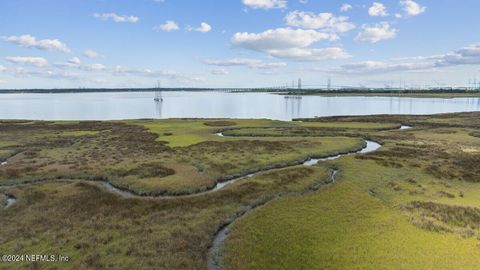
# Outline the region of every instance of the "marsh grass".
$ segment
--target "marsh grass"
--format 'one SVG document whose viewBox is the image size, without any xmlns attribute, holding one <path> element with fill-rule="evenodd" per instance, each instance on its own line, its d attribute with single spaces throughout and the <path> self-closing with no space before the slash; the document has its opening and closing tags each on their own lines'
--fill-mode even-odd
<svg viewBox="0 0 480 270">
<path fill-rule="evenodd" d="M 480 256 L 478 233 L 478 207 L 480 203 L 476 194 L 480 191 L 477 152 L 473 151 L 480 143 L 472 134 L 472 130 L 480 127 L 478 113 L 462 113 L 432 116 L 391 116 L 335 117 L 304 120 L 325 123 L 358 121 L 388 123 L 407 123 L 414 126 L 412 130 L 374 132 L 370 134 L 384 143 L 383 148 L 374 153 L 345 158 L 332 162 L 341 170 L 338 183 L 321 192 L 298 198 L 285 198 L 271 202 L 236 222 L 225 244 L 224 253 L 224 269 L 477 269 Z"/>
<path fill-rule="evenodd" d="M 17 142 L 7 147 L 16 149 L 18 154 L 8 159 L 8 165 L 0 167 L 0 184 L 9 185 L 40 180 L 73 178 L 78 179 L 98 179 L 105 180 L 127 189 L 132 189 L 136 194 L 171 195 L 185 194 L 203 191 L 214 186 L 216 182 L 257 171 L 266 168 L 282 167 L 299 163 L 313 156 L 324 156 L 335 152 L 361 147 L 361 140 L 348 138 L 332 138 L 301 140 L 295 138 L 275 139 L 227 139 L 223 141 L 206 141 L 182 147 L 172 147 L 158 140 L 159 135 L 146 128 L 157 122 L 148 120 L 129 122 L 80 122 L 76 123 L 34 122 L 1 124 L 0 131 L 6 138 Z M 197 136 L 199 141 L 208 135 L 212 140 L 221 138 L 212 134 L 213 130 L 203 123 L 230 124 L 225 121 L 184 120 L 192 125 L 181 132 L 185 134 L 192 129 L 199 129 L 188 136 Z M 179 130 L 178 122 L 183 120 L 159 121 L 160 127 L 167 126 L 166 130 Z M 274 121 L 258 120 L 259 124 L 269 123 L 280 124 Z M 256 121 L 239 121 L 239 124 L 254 124 Z"/>
<path fill-rule="evenodd" d="M 478 161 L 479 138 L 474 136 L 480 128 L 479 112 L 429 116 L 377 116 L 316 118 L 302 122 L 287 122 L 264 120 L 192 119 L 70 122 L 0 121 L 0 152 L 9 162 L 0 168 L 0 185 L 45 181 L 16 187 L 0 187 L 0 194 L 13 194 L 18 201 L 8 209 L 0 209 L 0 251 L 12 253 L 52 253 L 70 255 L 71 263 L 54 265 L 0 264 L 3 269 L 47 268 L 66 269 L 205 269 L 207 251 L 215 234 L 220 228 L 256 206 L 263 205 L 235 222 L 223 249 L 225 269 L 477 269 L 480 262 L 478 235 L 479 180 Z M 142 194 L 187 194 L 206 190 L 220 180 L 256 170 L 299 163 L 309 157 L 319 157 L 363 147 L 360 137 L 372 138 L 383 143 L 383 147 L 375 153 L 345 157 L 314 167 L 298 166 L 273 170 L 241 180 L 219 191 L 196 196 L 166 199 L 122 198 L 94 182 L 85 182 L 77 179 L 106 181 Z M 303 194 L 325 182 L 332 166 L 340 170 L 335 185 L 306 196 L 288 196 L 293 193 Z M 414 126 L 409 130 L 389 130 L 401 123 Z M 210 125 L 206 122 L 235 122 L 236 126 Z M 219 137 L 212 134 L 220 131 L 236 136 Z"/>
<path fill-rule="evenodd" d="M 451 205 L 432 202 L 414 201 L 406 205 L 404 209 L 411 213 L 411 222 L 424 229 L 437 232 L 447 232 L 456 233 L 466 238 L 475 236 L 479 237 L 480 221 L 480 209 L 475 207 Z"/>
<path fill-rule="evenodd" d="M 212 121 L 204 122 L 204 125 L 209 126 L 217 127 L 232 126 L 237 125 L 237 123 L 232 121 L 228 121 L 222 120 L 224 121 L 219 120 L 221 121 Z"/>
<path fill-rule="evenodd" d="M 2 217 L 0 224 L 3 230 L 0 234 L 1 250 L 25 253 L 44 252 L 69 255 L 72 259 L 68 264 L 54 264 L 59 269 L 101 269 L 105 268 L 126 269 L 204 269 L 206 264 L 206 253 L 215 232 L 224 224 L 246 209 L 267 200 L 271 200 L 288 192 L 300 192 L 328 179 L 328 168 L 320 167 L 308 168 L 301 166 L 260 174 L 245 181 L 240 181 L 224 190 L 195 197 L 176 199 L 145 199 L 137 198 L 125 199 L 111 193 L 92 183 L 82 182 L 54 182 L 8 189 L 17 196 L 18 202 L 9 209 L 1 211 Z M 22 269 L 30 264 L 3 264 L 2 267 Z"/>
</svg>

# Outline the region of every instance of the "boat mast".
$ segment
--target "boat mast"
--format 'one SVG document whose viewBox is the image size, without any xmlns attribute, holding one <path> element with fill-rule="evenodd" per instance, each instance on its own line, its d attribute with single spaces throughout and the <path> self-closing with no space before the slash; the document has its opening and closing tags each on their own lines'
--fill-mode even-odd
<svg viewBox="0 0 480 270">
<path fill-rule="evenodd" d="M 158 102 L 164 101 L 163 100 L 162 94 L 160 90 L 161 88 L 161 83 L 159 79 L 157 82 L 157 91 L 155 92 L 155 96 L 154 100 Z"/>
</svg>

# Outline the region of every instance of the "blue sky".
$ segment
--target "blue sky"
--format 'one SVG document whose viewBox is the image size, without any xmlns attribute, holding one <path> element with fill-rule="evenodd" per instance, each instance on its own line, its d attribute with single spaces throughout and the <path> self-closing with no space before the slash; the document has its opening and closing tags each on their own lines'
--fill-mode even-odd
<svg viewBox="0 0 480 270">
<path fill-rule="evenodd" d="M 325 85 L 329 77 L 334 85 L 367 86 L 432 85 L 467 85 L 476 78 L 480 81 L 480 33 L 475 29 L 480 3 L 474 0 L 453 1 L 449 0 L 344 1 L 324 0 L 82 0 L 0 0 L 0 88 L 120 87 L 152 87 L 160 80 L 163 86 L 180 87 L 255 87 L 283 86 L 301 77 L 305 86 L 313 87 Z"/>
</svg>

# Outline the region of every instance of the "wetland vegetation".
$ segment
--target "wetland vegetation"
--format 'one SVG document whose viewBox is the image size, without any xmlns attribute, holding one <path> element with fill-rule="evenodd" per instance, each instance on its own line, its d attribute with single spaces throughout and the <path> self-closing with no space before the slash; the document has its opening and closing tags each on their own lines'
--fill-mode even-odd
<svg viewBox="0 0 480 270">
<path fill-rule="evenodd" d="M 67 263 L 0 263 L 0 269 L 207 269 L 211 246 L 218 232 L 228 224 L 228 235 L 216 252 L 220 269 L 474 269 L 480 264 L 480 185 L 480 112 L 418 116 L 396 115 L 354 116 L 314 118 L 288 122 L 270 120 L 194 119 L 58 122 L 13 120 L 0 122 L 0 206 L 10 204 L 8 208 L 0 207 L 0 252 L 14 254 L 64 254 L 72 259 Z M 351 155 L 309 166 L 295 165 L 314 157 L 325 157 L 358 150 L 364 147 L 364 138 L 382 143 L 382 148 L 372 153 Z M 216 183 L 258 171 L 254 176 L 244 178 L 220 190 L 208 192 Z M 103 186 L 105 182 L 139 196 L 124 197 Z M 335 183 L 331 184 L 333 170 L 337 171 Z M 414 128 L 400 130 L 402 124 Z"/>
</svg>

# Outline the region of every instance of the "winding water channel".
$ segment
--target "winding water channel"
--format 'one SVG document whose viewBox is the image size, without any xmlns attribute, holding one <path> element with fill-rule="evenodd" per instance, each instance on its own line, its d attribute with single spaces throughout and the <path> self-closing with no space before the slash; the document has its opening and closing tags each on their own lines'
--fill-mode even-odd
<svg viewBox="0 0 480 270">
<path fill-rule="evenodd" d="M 104 188 L 125 198 L 136 197 L 173 198 L 197 196 L 209 192 L 215 192 L 221 190 L 230 185 L 240 180 L 249 178 L 261 173 L 267 172 L 273 170 L 281 169 L 300 165 L 298 164 L 292 164 L 280 168 L 278 167 L 265 169 L 257 172 L 233 178 L 227 181 L 219 182 L 212 188 L 206 191 L 190 195 L 168 196 L 145 196 L 137 194 L 131 191 L 119 188 L 106 181 L 101 182 Z M 255 208 L 262 205 L 258 205 L 247 210 L 239 214 L 237 218 L 224 226 L 217 232 L 210 248 L 209 248 L 207 261 L 209 270 L 220 270 L 219 257 L 218 252 L 228 235 L 232 224 L 239 218 L 243 216 Z M 310 158 L 303 162 L 303 166 L 312 166 L 324 161 L 334 160 L 344 156 L 347 156 L 355 154 L 366 154 L 378 150 L 382 145 L 372 140 L 364 140 L 365 143 L 363 148 L 357 151 L 334 155 L 321 158 Z M 7 198 L 4 208 L 10 208 L 17 200 L 13 195 L 5 194 Z M 327 184 L 331 184 L 335 182 L 338 170 L 332 170 L 329 183 Z M 403 125 L 399 128 L 402 130 L 411 128 L 412 127 Z M 215 136 L 224 136 L 223 133 L 216 133 Z M 317 189 L 313 189 L 306 192 L 312 192 Z M 25 185 L 27 184 L 21 184 L 15 186 Z"/>
<path fill-rule="evenodd" d="M 319 162 L 338 159 L 343 156 L 353 155 L 358 153 L 363 154 L 375 151 L 382 146 L 376 142 L 368 140 L 365 140 L 366 146 L 358 151 L 335 155 L 322 158 L 310 158 L 303 162 L 303 166 L 312 166 L 318 164 Z M 238 177 L 227 181 L 217 183 L 213 190 L 216 191 L 224 188 L 229 185 L 234 183 L 240 180 L 252 177 L 256 175 L 273 169 L 268 169 L 266 170 L 262 170 L 255 173 L 252 173 L 245 176 Z M 281 167 L 284 168 L 295 166 L 299 166 L 297 165 L 290 165 L 292 166 Z M 273 168 L 278 169 L 280 168 Z"/>
<path fill-rule="evenodd" d="M 211 246 L 208 251 L 207 264 L 209 270 L 221 270 L 220 263 L 221 254 L 219 254 L 222 246 L 227 237 L 234 222 L 252 210 L 260 206 L 262 206 L 258 205 L 247 210 L 239 214 L 237 218 L 225 225 L 219 230 L 215 236 Z M 304 166 L 312 166 L 324 161 L 334 160 L 344 156 L 347 156 L 357 154 L 365 154 L 373 152 L 378 150 L 382 145 L 376 142 L 369 140 L 365 140 L 365 147 L 358 151 L 349 153 L 336 155 L 322 158 L 312 158 L 308 160 L 303 163 Z M 256 174 L 250 174 L 240 178 L 217 184 L 216 189 L 220 189 L 241 179 L 254 176 Z M 336 177 L 339 171 L 337 170 L 332 170 L 330 177 L 329 185 L 336 181 Z M 404 130 L 413 128 L 412 126 L 408 126 L 402 124 L 399 130 Z M 318 189 L 313 189 L 306 192 L 313 192 Z M 223 136 L 223 133 L 217 133 L 218 136 Z"/>
<path fill-rule="evenodd" d="M 258 207 L 259 206 L 252 207 L 244 212 L 239 214 L 237 218 L 220 229 L 215 236 L 211 246 L 208 252 L 208 259 L 207 261 L 209 270 L 221 270 L 219 260 L 221 256 L 219 254 L 220 249 L 228 235 L 231 227 L 235 221 L 239 218 L 243 216 L 252 210 Z M 379 149 L 382 146 L 378 143 L 370 140 L 365 140 L 365 147 L 358 151 L 321 158 L 317 159 L 309 159 L 302 164 L 305 166 L 312 166 L 318 164 L 319 162 L 333 160 L 337 159 L 341 157 L 356 154 L 365 154 L 373 152 Z M 230 180 L 222 183 L 218 183 L 214 190 L 222 189 L 222 188 L 239 180 L 254 176 L 259 173 L 254 173 L 246 176 Z M 333 170 L 330 176 L 330 180 L 328 184 L 333 184 L 336 180 L 336 175 L 338 174 L 338 170 Z M 406 129 L 411 127 L 401 126 Z M 317 189 L 313 189 L 311 192 L 315 191 Z"/>
<path fill-rule="evenodd" d="M 154 196 L 142 195 L 117 187 L 109 182 L 102 182 L 102 184 L 106 189 L 123 197 L 129 198 L 130 197 L 147 197 L 156 198 L 160 197 L 165 198 L 172 198 L 189 197 L 201 195 L 208 192 L 215 192 L 221 190 L 230 185 L 240 180 L 250 178 L 258 174 L 268 172 L 268 171 L 282 169 L 300 165 L 298 164 L 294 164 L 281 167 L 276 167 L 260 170 L 256 172 L 245 175 L 239 176 L 226 181 L 219 182 L 212 188 L 202 192 L 192 194 L 184 195 L 164 195 Z M 365 147 L 358 151 L 335 155 L 322 158 L 310 158 L 303 162 L 303 166 L 312 166 L 318 163 L 323 161 L 334 160 L 344 156 L 352 155 L 357 153 L 362 154 L 369 153 L 377 150 L 381 145 L 376 142 L 368 140 L 365 140 Z M 224 136 L 222 135 L 217 135 L 218 136 Z"/>
<path fill-rule="evenodd" d="M 215 192 L 221 190 L 230 185 L 240 180 L 249 178 L 261 173 L 267 172 L 273 170 L 281 169 L 296 166 L 300 164 L 292 164 L 281 167 L 277 167 L 267 168 L 251 173 L 232 178 L 226 181 L 217 182 L 215 186 L 205 191 L 193 194 L 181 195 L 152 195 L 154 196 L 139 194 L 124 188 L 118 187 L 107 181 L 95 181 L 100 182 L 105 189 L 122 197 L 127 198 L 136 197 L 149 198 L 174 198 L 198 196 L 208 192 Z M 321 158 L 309 158 L 303 162 L 303 166 L 312 166 L 323 161 L 334 160 L 344 156 L 356 154 L 363 154 L 373 152 L 382 146 L 376 142 L 368 140 L 365 140 L 365 145 L 361 150 L 334 155 Z M 12 195 L 7 195 L 7 199 L 4 208 L 8 208 L 17 202 L 16 198 Z M 33 181 L 26 183 L 18 184 L 2 187 L 11 187 L 27 185 L 42 181 Z M 399 129 L 407 129 L 412 127 L 403 125 Z M 224 137 L 223 133 L 220 132 L 213 135 Z M 0 165 L 7 165 L 7 161 L 2 161 Z"/>
<path fill-rule="evenodd" d="M 357 151 L 343 153 L 321 158 L 309 158 L 301 163 L 293 163 L 283 166 L 275 166 L 262 169 L 255 172 L 237 176 L 225 181 L 218 182 L 211 188 L 204 191 L 192 194 L 180 195 L 153 195 L 139 194 L 125 188 L 119 187 L 108 181 L 90 180 L 93 182 L 99 182 L 105 189 L 122 197 L 127 198 L 135 197 L 148 198 L 176 198 L 198 196 L 210 192 L 215 192 L 221 190 L 230 185 L 240 180 L 249 178 L 261 173 L 296 166 L 303 164 L 305 166 L 312 166 L 320 162 L 337 159 L 343 156 L 351 155 L 359 153 L 361 154 L 373 152 L 382 146 L 376 142 L 368 140 L 364 140 L 366 145 L 361 149 Z M 46 181 L 50 181 L 47 179 L 42 180 L 32 181 L 25 183 L 3 186 L 1 187 L 11 187 L 22 186 Z M 221 133 L 216 133 L 215 136 L 225 136 Z M 12 202 L 8 204 L 10 206 L 16 202 L 14 199 Z M 74 178 L 69 181 L 76 181 Z M 87 180 L 77 180 L 80 181 L 89 181 Z M 7 164 L 5 160 L 3 165 Z"/>
</svg>

